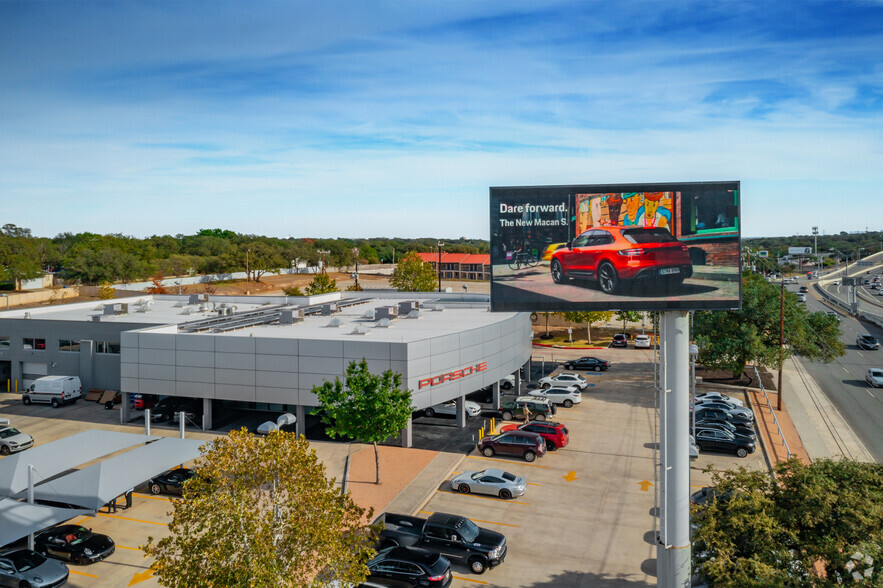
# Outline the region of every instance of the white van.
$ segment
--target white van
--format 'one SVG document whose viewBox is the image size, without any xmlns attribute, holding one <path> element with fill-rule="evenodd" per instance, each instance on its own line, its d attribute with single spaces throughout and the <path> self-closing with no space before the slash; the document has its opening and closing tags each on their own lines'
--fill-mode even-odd
<svg viewBox="0 0 883 588">
<path fill-rule="evenodd" d="M 75 376 L 45 376 L 35 380 L 28 389 L 23 392 L 22 402 L 27 405 L 36 402 L 49 403 L 55 408 L 67 403 L 73 403 L 80 398 L 82 389 L 79 377 Z"/>
</svg>

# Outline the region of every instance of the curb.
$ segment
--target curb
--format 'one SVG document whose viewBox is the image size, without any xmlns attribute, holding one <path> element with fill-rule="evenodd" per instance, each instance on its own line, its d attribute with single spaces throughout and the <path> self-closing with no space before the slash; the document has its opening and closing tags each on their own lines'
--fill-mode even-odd
<svg viewBox="0 0 883 588">
<path fill-rule="evenodd" d="M 608 347 L 586 346 L 587 347 L 579 346 L 572 346 L 552 344 L 533 343 L 532 345 L 536 347 L 552 348 L 559 349 L 589 350 L 598 350 L 605 349 Z"/>
<path fill-rule="evenodd" d="M 424 494 L 420 495 L 415 499 L 411 499 L 407 501 L 410 505 L 407 508 L 397 509 L 394 504 L 401 499 L 408 493 L 410 488 L 419 478 L 420 474 L 415 478 L 398 493 L 386 506 L 382 512 L 407 512 L 415 516 L 423 509 L 437 491 L 439 482 L 429 488 Z M 445 470 L 441 480 L 445 479 L 458 467 L 469 454 L 462 454 L 456 462 Z M 440 452 L 421 473 L 426 472 L 427 468 L 436 460 L 445 454 L 445 452 Z"/>
<path fill-rule="evenodd" d="M 762 429 L 762 428 L 757 425 L 757 420 L 755 417 L 754 427 L 758 434 L 761 440 L 761 447 L 764 457 L 767 466 L 770 474 L 774 476 L 774 469 L 767 446 L 767 441 Z M 750 392 L 750 388 L 743 388 L 743 390 L 747 404 L 753 410 L 752 394 Z M 762 409 L 762 407 L 758 407 L 758 411 Z"/>
</svg>

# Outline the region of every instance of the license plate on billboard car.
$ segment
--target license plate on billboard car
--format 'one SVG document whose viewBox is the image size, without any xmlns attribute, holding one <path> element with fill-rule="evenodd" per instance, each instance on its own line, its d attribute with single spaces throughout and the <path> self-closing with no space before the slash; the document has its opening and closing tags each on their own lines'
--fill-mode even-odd
<svg viewBox="0 0 883 588">
<path fill-rule="evenodd" d="M 660 275 L 663 275 L 676 274 L 680 272 L 680 268 L 665 268 L 659 270 Z"/>
</svg>

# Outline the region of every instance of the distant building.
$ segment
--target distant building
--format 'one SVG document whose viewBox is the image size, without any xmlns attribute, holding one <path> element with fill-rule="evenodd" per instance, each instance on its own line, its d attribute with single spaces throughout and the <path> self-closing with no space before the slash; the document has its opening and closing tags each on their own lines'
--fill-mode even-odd
<svg viewBox="0 0 883 588">
<path fill-rule="evenodd" d="M 441 256 L 441 279 L 485 280 L 490 282 L 490 254 L 471 254 L 449 253 L 443 252 Z M 417 252 L 422 260 L 428 263 L 438 272 L 437 266 L 439 261 L 438 253 L 428 252 Z"/>
</svg>

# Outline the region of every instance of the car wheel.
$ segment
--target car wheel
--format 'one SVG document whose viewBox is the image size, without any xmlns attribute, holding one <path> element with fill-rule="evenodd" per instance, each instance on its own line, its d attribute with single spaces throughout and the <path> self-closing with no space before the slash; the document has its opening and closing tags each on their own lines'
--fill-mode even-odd
<svg viewBox="0 0 883 588">
<path fill-rule="evenodd" d="M 60 405 L 59 401 L 57 399 L 53 398 L 51 401 L 51 406 L 54 408 L 58 408 Z"/>
<path fill-rule="evenodd" d="M 602 371 L 602 370 L 601 366 L 596 366 L 592 369 L 594 369 L 594 371 L 598 371 L 598 372 Z"/>
<path fill-rule="evenodd" d="M 552 278 L 554 283 L 558 284 L 562 284 L 568 282 L 568 278 L 564 274 L 562 266 L 558 260 L 553 260 L 551 266 L 551 272 Z"/>
<path fill-rule="evenodd" d="M 563 368 L 567 370 L 571 370 L 573 369 L 572 364 L 564 364 Z"/>
<path fill-rule="evenodd" d="M 598 270 L 598 279 L 599 285 L 602 291 L 607 294 L 612 294 L 616 292 L 619 284 L 619 279 L 615 269 L 609 262 L 602 262 Z"/>
<path fill-rule="evenodd" d="M 535 461 L 536 457 L 536 454 L 532 451 L 529 450 L 524 453 L 523 457 L 525 461 L 530 463 L 531 462 Z"/>
<path fill-rule="evenodd" d="M 470 570 L 474 573 L 478 575 L 482 574 L 486 571 L 487 567 L 487 562 L 484 558 L 480 558 L 476 557 L 469 561 Z"/>
<path fill-rule="evenodd" d="M 430 408 L 426 408 L 424 412 L 426 416 L 431 418 L 435 416 L 435 412 L 433 408 L 429 407 Z"/>
<path fill-rule="evenodd" d="M 509 411 L 503 411 L 501 415 L 503 420 L 513 420 L 513 413 Z"/>
<path fill-rule="evenodd" d="M 495 453 L 494 449 L 490 447 L 486 447 L 482 449 L 482 454 L 486 457 L 492 457 L 496 454 Z"/>
<path fill-rule="evenodd" d="M 545 414 L 540 413 L 535 416 L 535 420 L 540 421 L 545 421 L 546 419 L 546 418 Z"/>
<path fill-rule="evenodd" d="M 510 499 L 512 496 L 512 492 L 507 489 L 501 489 L 499 494 L 500 498 L 505 499 Z"/>
<path fill-rule="evenodd" d="M 30 397 L 28 396 L 24 396 L 23 399 L 23 404 L 28 405 L 30 405 L 32 402 Z"/>
<path fill-rule="evenodd" d="M 542 389 L 547 389 L 551 387 L 551 384 L 547 383 L 543 383 L 541 386 Z"/>
<path fill-rule="evenodd" d="M 504 390 L 508 390 L 512 389 L 513 385 L 511 382 L 507 381 L 505 381 L 501 386 Z"/>
<path fill-rule="evenodd" d="M 29 581 L 23 580 L 19 583 L 19 588 L 31 588 L 32 586 Z"/>
<path fill-rule="evenodd" d="M 738 448 L 736 454 L 738 457 L 743 458 L 747 457 L 748 453 L 747 449 L 743 448 Z"/>
<path fill-rule="evenodd" d="M 162 490 L 161 486 L 157 483 L 152 483 L 150 486 L 150 490 L 152 494 L 157 495 L 161 494 Z"/>
<path fill-rule="evenodd" d="M 0 454 L 5 455 L 3 456 L 9 455 L 11 451 L 10 450 L 8 446 L 4 445 L 0 447 Z"/>
<path fill-rule="evenodd" d="M 554 442 L 547 440 L 546 442 L 546 446 L 548 451 L 554 451 L 558 448 L 557 447 Z"/>
<path fill-rule="evenodd" d="M 570 408 L 573 406 L 573 402 L 571 400 L 567 399 L 563 401 L 563 406 L 566 408 Z"/>
<path fill-rule="evenodd" d="M 468 494 L 470 493 L 470 489 L 469 485 L 465 484 L 460 484 L 458 487 L 458 491 L 463 494 Z"/>
</svg>

